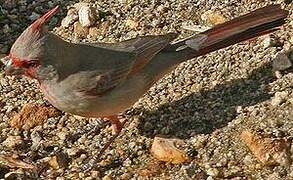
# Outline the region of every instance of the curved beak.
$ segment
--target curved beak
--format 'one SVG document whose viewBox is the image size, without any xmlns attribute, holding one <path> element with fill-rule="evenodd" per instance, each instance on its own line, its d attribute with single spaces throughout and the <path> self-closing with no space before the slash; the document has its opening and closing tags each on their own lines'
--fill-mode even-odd
<svg viewBox="0 0 293 180">
<path fill-rule="evenodd" d="M 14 76 L 19 76 L 24 74 L 24 70 L 21 68 L 14 66 L 14 64 L 12 62 L 11 58 L 8 56 L 5 57 L 0 60 L 4 67 L 5 74 L 11 76 L 16 75 Z"/>
</svg>

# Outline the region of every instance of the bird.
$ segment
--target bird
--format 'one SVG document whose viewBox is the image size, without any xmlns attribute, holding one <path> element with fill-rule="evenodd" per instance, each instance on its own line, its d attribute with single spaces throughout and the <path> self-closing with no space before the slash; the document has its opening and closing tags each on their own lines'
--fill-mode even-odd
<svg viewBox="0 0 293 180">
<path fill-rule="evenodd" d="M 123 127 L 123 122 L 120 121 L 117 115 L 131 107 L 141 97 L 161 78 L 176 68 L 180 63 L 232 45 L 247 40 L 276 31 L 286 22 L 286 17 L 289 15 L 287 10 L 282 9 L 280 5 L 269 5 L 213 27 L 205 31 L 185 39 L 174 41 L 178 36 L 178 33 L 169 33 L 162 35 L 155 35 L 139 36 L 135 38 L 115 43 L 72 43 L 65 40 L 48 30 L 44 25 L 58 12 L 59 6 L 54 7 L 27 27 L 17 39 L 10 49 L 9 55 L 2 59 L 5 66 L 5 75 L 18 76 L 24 75 L 33 79 L 36 79 L 42 92 L 47 100 L 56 108 L 68 113 L 85 117 L 98 118 L 105 118 L 111 122 L 113 135 L 118 135 Z"/>
</svg>

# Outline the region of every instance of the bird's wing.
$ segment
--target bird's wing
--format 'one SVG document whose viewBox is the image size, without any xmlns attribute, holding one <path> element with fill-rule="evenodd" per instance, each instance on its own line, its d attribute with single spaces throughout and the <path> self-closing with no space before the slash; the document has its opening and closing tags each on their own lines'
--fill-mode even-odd
<svg viewBox="0 0 293 180">
<path fill-rule="evenodd" d="M 79 92 L 85 95 L 96 96 L 100 96 L 114 88 L 126 79 L 134 74 L 143 68 L 156 54 L 170 43 L 173 39 L 178 36 L 175 34 L 171 34 L 156 36 L 148 36 L 140 37 L 121 42 L 116 44 L 100 45 L 102 44 L 90 44 L 92 46 L 114 50 L 118 52 L 126 52 L 134 54 L 134 58 L 130 60 L 122 59 L 118 61 L 116 60 L 112 67 L 108 67 L 106 71 L 94 71 L 91 77 L 86 77 L 92 79 L 90 85 L 85 85 Z"/>
</svg>

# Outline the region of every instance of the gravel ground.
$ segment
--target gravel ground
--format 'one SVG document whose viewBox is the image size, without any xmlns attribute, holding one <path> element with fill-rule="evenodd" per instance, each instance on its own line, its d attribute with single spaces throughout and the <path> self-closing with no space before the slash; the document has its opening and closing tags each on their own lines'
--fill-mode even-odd
<svg viewBox="0 0 293 180">
<path fill-rule="evenodd" d="M 110 138 L 111 130 L 108 126 L 94 133 L 87 133 L 68 140 L 74 134 L 92 125 L 97 120 L 83 118 L 64 113 L 48 119 L 41 125 L 26 130 L 9 127 L 12 117 L 20 111 L 26 103 L 48 104 L 38 89 L 35 81 L 24 78 L 6 77 L 0 73 L 0 143 L 0 154 L 14 157 L 19 160 L 38 166 L 38 170 L 29 170 L 7 166 L 0 160 L 0 178 L 13 179 L 100 179 L 192 179 L 293 179 L 293 166 L 291 162 L 287 163 L 267 164 L 258 160 L 239 135 L 245 130 L 256 132 L 269 139 L 287 139 L 289 159 L 293 159 L 293 146 L 291 142 L 293 135 L 293 67 L 276 73 L 272 69 L 272 63 L 277 52 L 283 52 L 293 59 L 293 5 L 291 0 L 278 0 L 274 1 L 264 0 L 170 0 L 166 1 L 152 0 L 131 0 L 103 1 L 83 0 L 98 9 L 96 22 L 87 29 L 80 29 L 75 22 L 62 28 L 60 20 L 66 16 L 67 10 L 77 8 L 76 1 L 44 0 L 40 1 L 28 0 L 2 0 L 0 4 L 0 39 L 1 57 L 7 52 L 18 35 L 39 15 L 58 4 L 63 10 L 49 22 L 49 27 L 55 27 L 53 31 L 67 40 L 75 42 L 88 41 L 92 42 L 96 41 L 111 42 L 119 41 L 140 35 L 153 34 L 163 34 L 169 32 L 180 32 L 180 38 L 189 36 L 193 33 L 182 28 L 183 24 L 194 24 L 204 26 L 212 26 L 204 17 L 207 12 L 215 12 L 227 20 L 268 4 L 276 3 L 291 11 L 286 25 L 269 37 L 267 36 L 244 42 L 181 64 L 178 68 L 157 83 L 130 109 L 120 117 L 127 120 L 126 127 L 118 138 L 106 152 L 97 168 L 88 173 L 78 173 L 73 170 L 87 161 Z M 183 148 L 191 158 L 191 162 L 175 165 L 158 161 L 149 152 L 155 136 L 182 139 L 185 144 Z M 267 46 L 267 39 L 279 42 Z"/>
</svg>

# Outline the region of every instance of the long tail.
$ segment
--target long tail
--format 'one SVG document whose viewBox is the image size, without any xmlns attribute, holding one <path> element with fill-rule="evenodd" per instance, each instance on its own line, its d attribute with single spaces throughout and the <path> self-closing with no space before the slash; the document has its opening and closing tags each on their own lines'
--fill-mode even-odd
<svg viewBox="0 0 293 180">
<path fill-rule="evenodd" d="M 182 52 L 182 57 L 181 61 L 189 59 L 206 54 L 210 52 L 218 50 L 240 42 L 272 32 L 278 30 L 277 26 L 278 27 L 285 23 L 285 19 L 288 15 L 288 11 L 281 9 L 281 5 L 270 5 L 263 8 L 258 9 L 252 12 L 242 16 L 236 18 L 232 20 L 216 26 L 211 29 L 194 36 L 190 38 L 176 43 L 171 45 L 164 50 L 167 51 L 173 51 Z"/>
</svg>

